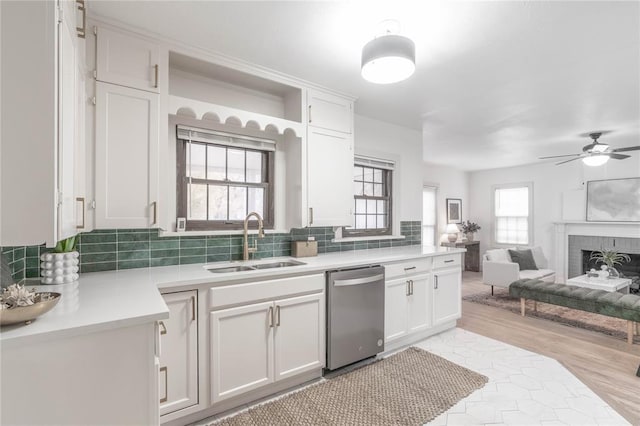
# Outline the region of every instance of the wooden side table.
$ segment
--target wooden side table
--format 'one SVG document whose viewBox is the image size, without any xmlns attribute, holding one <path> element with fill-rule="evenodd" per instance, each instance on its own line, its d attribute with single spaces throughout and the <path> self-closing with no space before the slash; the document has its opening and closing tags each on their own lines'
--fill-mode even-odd
<svg viewBox="0 0 640 426">
<path fill-rule="evenodd" d="M 479 253 L 479 249 L 480 241 L 460 241 L 452 243 L 446 242 L 441 243 L 441 246 L 448 247 L 466 248 L 467 250 L 464 256 L 464 271 L 470 271 L 479 272 L 480 257 Z"/>
</svg>

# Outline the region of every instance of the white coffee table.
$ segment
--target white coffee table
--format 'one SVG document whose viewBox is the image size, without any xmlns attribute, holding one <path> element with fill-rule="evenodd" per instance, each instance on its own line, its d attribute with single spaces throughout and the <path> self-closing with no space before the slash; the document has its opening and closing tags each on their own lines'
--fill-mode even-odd
<svg viewBox="0 0 640 426">
<path fill-rule="evenodd" d="M 582 275 L 567 280 L 567 284 L 591 289 L 608 291 L 610 292 L 619 291 L 625 293 L 629 293 L 629 288 L 631 284 L 631 279 L 625 278 L 619 278 L 611 279 L 607 278 L 603 279 L 590 277 L 586 275 Z"/>
</svg>

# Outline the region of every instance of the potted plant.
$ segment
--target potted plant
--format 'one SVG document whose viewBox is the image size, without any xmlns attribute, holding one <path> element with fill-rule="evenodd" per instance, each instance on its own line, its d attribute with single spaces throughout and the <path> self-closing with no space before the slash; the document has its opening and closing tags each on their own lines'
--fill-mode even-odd
<svg viewBox="0 0 640 426">
<path fill-rule="evenodd" d="M 79 254 L 76 250 L 77 240 L 77 235 L 58 242 L 53 252 L 41 254 L 41 282 L 44 284 L 61 284 L 76 281 L 79 276 Z"/>
<path fill-rule="evenodd" d="M 625 262 L 630 262 L 631 260 L 629 255 L 619 252 L 613 249 L 601 249 L 601 250 L 593 252 L 590 257 L 590 260 L 594 260 L 599 263 L 606 265 L 608 273 L 609 273 L 608 278 L 618 278 L 619 274 L 615 267 L 617 265 L 621 265 Z"/>
<path fill-rule="evenodd" d="M 467 220 L 466 222 L 462 222 L 461 226 L 461 230 L 465 235 L 467 239 L 467 241 L 474 241 L 474 233 L 480 230 L 481 228 L 478 224 Z"/>
</svg>

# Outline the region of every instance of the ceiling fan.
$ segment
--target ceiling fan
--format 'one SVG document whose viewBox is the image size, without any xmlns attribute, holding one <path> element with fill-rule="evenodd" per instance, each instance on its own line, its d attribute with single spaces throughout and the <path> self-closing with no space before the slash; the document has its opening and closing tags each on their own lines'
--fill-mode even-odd
<svg viewBox="0 0 640 426">
<path fill-rule="evenodd" d="M 581 159 L 585 165 L 592 166 L 597 166 L 605 164 L 610 158 L 618 160 L 622 160 L 631 157 L 628 155 L 618 153 L 621 152 L 640 150 L 640 146 L 636 146 L 613 149 L 612 150 L 608 144 L 599 142 L 598 139 L 604 134 L 610 133 L 610 131 L 600 131 L 582 135 L 581 136 L 589 137 L 594 141 L 582 148 L 583 153 L 541 157 L 539 159 L 546 159 L 566 157 L 575 157 L 555 164 L 557 165 L 564 164 L 576 160 Z"/>
</svg>

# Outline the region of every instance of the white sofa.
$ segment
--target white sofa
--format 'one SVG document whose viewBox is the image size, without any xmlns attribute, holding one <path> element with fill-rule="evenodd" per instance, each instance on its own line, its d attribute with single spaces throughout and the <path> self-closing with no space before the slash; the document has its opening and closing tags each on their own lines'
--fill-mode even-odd
<svg viewBox="0 0 640 426">
<path fill-rule="evenodd" d="M 487 250 L 483 255 L 483 283 L 491 286 L 492 295 L 494 286 L 508 288 L 511 283 L 520 279 L 539 279 L 543 281 L 552 283 L 555 282 L 555 271 L 548 269 L 548 263 L 540 247 L 525 247 L 518 250 L 531 249 L 538 270 L 526 270 L 520 271 L 518 264 L 511 261 L 508 249 L 497 249 Z M 510 249 L 515 250 L 515 248 Z"/>
</svg>

